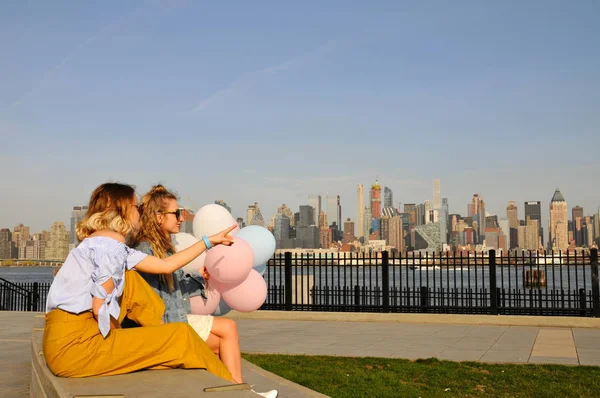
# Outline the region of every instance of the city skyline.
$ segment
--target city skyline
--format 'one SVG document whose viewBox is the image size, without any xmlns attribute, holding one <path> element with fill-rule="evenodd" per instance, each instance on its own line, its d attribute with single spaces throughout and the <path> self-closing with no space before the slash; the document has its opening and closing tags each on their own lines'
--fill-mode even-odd
<svg viewBox="0 0 600 398">
<path fill-rule="evenodd" d="M 588 213 L 600 204 L 599 157 L 577 150 L 594 145 L 600 123 L 600 106 L 598 2 L 584 0 L 572 3 L 536 0 L 523 3 L 458 1 L 448 4 L 381 2 L 376 8 L 366 2 L 266 2 L 264 7 L 248 4 L 179 2 L 99 3 L 7 2 L 0 13 L 0 48 L 7 61 L 0 69 L 0 167 L 4 172 L 0 224 L 9 227 L 22 222 L 39 231 L 59 219 L 67 225 L 71 207 L 86 204 L 93 189 L 108 180 L 134 184 L 141 195 L 159 181 L 180 194 L 182 205 L 193 208 L 223 198 L 236 216 L 244 216 L 247 205 L 258 201 L 267 220 L 283 202 L 295 209 L 306 203 L 307 195 L 341 196 L 342 220 L 349 214 L 356 223 L 356 186 L 363 183 L 366 194 L 375 177 L 394 191 L 394 204 L 433 201 L 431 179 L 441 179 L 441 196 L 449 199 L 449 213 L 463 213 L 474 192 L 483 195 L 488 211 L 501 215 L 509 202 L 542 201 L 542 226 L 547 227 L 548 204 L 555 189 L 560 188 L 570 206 L 581 205 Z"/>
<path fill-rule="evenodd" d="M 498 212 L 491 211 L 489 204 L 489 198 L 478 192 L 474 192 L 484 200 L 486 213 L 497 216 L 499 220 L 505 220 L 510 221 L 510 215 L 507 208 L 514 202 L 517 209 L 517 219 L 526 221 L 527 214 L 526 205 L 533 204 L 532 199 L 520 202 L 509 200 L 504 208 Z M 263 215 L 265 226 L 269 224 L 271 217 L 278 213 L 276 208 L 273 212 L 265 212 L 263 204 L 259 201 L 254 201 L 245 206 L 244 211 L 237 214 L 226 199 L 215 199 L 205 204 L 218 203 L 224 205 L 232 214 L 234 218 L 240 217 L 247 222 L 249 208 L 258 205 Z M 590 208 L 580 205 L 578 201 L 574 204 L 566 197 L 568 221 L 574 221 L 572 216 L 577 212 L 583 211 L 583 216 L 590 216 L 596 214 L 600 211 L 600 205 Z M 357 219 L 358 207 L 350 208 L 344 206 L 344 199 L 337 195 L 328 195 L 333 199 L 337 198 L 340 202 L 341 212 L 341 224 L 338 228 L 343 229 L 343 223 L 349 218 L 358 227 Z M 321 210 L 327 214 L 327 195 L 310 194 L 306 196 L 306 200 L 295 206 L 282 202 L 278 207 L 285 205 L 293 211 L 298 213 L 300 206 L 311 205 L 312 198 L 318 197 L 321 204 Z M 544 242 L 549 232 L 546 228 L 549 224 L 550 204 L 554 197 L 554 193 L 549 201 L 539 200 L 541 209 L 541 225 L 545 235 Z M 375 179 L 371 184 L 359 184 L 354 188 L 362 187 L 365 208 L 369 208 L 370 204 L 369 194 L 371 185 L 378 183 L 381 191 L 389 187 Z M 73 226 L 73 215 L 80 207 L 87 208 L 87 204 L 76 204 L 71 206 L 69 217 L 64 221 L 55 217 L 49 225 L 54 224 L 57 220 L 67 226 L 67 230 L 71 230 Z M 416 205 L 429 203 L 432 207 L 428 210 L 434 211 L 433 202 L 429 197 L 419 201 L 395 201 L 394 207 L 402 214 L 404 204 L 412 204 Z M 0 228 L 12 228 L 21 224 L 26 226 L 37 233 L 50 228 L 49 226 L 39 228 L 22 219 L 13 225 L 0 224 Z M 436 181 L 440 197 L 449 203 L 452 201 L 444 195 L 444 186 L 442 181 L 440 190 L 440 179 L 432 179 L 433 192 L 436 193 Z M 468 207 L 472 202 L 473 194 L 470 201 L 464 203 L 465 211 L 454 210 L 454 207 L 448 206 L 448 215 L 459 214 L 464 217 L 468 217 Z M 194 211 L 199 210 L 191 205 L 186 207 L 184 202 L 190 202 L 194 198 L 183 198 L 179 197 L 179 204 Z M 315 216 L 313 221 L 318 225 L 317 217 Z M 356 235 L 360 237 L 360 232 L 355 230 Z M 328 220 L 330 224 L 336 220 Z M 548 207 L 543 207 L 546 201 Z M 369 190 L 363 188 L 368 186 Z M 81 217 L 83 213 L 77 216 Z"/>
</svg>

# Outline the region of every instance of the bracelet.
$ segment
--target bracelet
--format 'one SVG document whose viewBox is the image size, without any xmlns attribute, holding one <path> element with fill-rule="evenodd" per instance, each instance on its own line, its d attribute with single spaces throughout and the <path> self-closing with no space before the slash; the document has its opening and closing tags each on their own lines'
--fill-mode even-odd
<svg viewBox="0 0 600 398">
<path fill-rule="evenodd" d="M 207 251 L 208 250 L 212 248 L 212 245 L 210 241 L 207 236 L 203 236 L 202 239 L 204 242 L 206 246 Z"/>
</svg>

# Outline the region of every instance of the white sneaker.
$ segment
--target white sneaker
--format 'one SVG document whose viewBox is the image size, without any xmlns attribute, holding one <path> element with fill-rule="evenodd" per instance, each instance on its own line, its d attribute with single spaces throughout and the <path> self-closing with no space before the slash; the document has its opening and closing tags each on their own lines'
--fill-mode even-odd
<svg viewBox="0 0 600 398">
<path fill-rule="evenodd" d="M 277 398 L 278 396 L 278 391 L 276 390 L 271 390 L 267 392 L 259 392 L 253 391 L 257 394 L 263 397 L 268 398 Z"/>
</svg>

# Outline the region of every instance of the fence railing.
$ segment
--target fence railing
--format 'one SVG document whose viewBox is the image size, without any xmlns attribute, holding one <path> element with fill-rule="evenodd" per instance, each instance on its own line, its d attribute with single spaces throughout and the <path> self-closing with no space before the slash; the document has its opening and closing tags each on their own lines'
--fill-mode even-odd
<svg viewBox="0 0 600 398">
<path fill-rule="evenodd" d="M 496 314 L 600 317 L 600 292 L 598 276 L 598 249 L 587 252 L 547 253 L 539 256 L 534 253 L 497 257 L 495 251 L 471 256 L 453 253 L 419 256 L 414 255 L 389 255 L 388 251 L 372 255 L 348 253 L 337 253 L 330 257 L 320 254 L 301 255 L 289 253 L 277 254 L 269 261 L 264 277 L 268 287 L 267 298 L 261 310 L 372 312 L 396 313 Z M 0 277 L 0 310 L 27 311 L 44 311 L 50 283 L 13 283 Z"/>
<path fill-rule="evenodd" d="M 268 288 L 267 300 L 261 309 L 295 311 L 409 312 L 418 313 L 542 315 L 600 317 L 600 299 L 598 277 L 598 250 L 593 248 L 590 252 L 524 253 L 517 255 L 498 257 L 493 249 L 487 254 L 466 256 L 455 253 L 419 256 L 414 254 L 390 256 L 387 251 L 377 255 L 338 253 L 328 257 L 322 254 L 301 255 L 289 253 L 278 254 L 269 261 L 265 275 Z"/>
<path fill-rule="evenodd" d="M 50 287 L 50 283 L 40 283 L 36 282 L 30 283 L 14 283 L 0 277 L 0 310 L 7 311 L 44 311 L 48 291 Z"/>
</svg>

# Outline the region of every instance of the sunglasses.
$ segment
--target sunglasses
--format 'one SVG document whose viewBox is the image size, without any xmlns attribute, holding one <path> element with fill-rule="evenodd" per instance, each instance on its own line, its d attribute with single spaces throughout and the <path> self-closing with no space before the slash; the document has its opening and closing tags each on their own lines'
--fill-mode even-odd
<svg viewBox="0 0 600 398">
<path fill-rule="evenodd" d="M 178 220 L 179 220 L 185 211 L 185 209 L 183 208 L 178 208 L 177 210 L 168 212 L 166 211 L 159 212 L 162 214 L 174 214 Z"/>
</svg>

